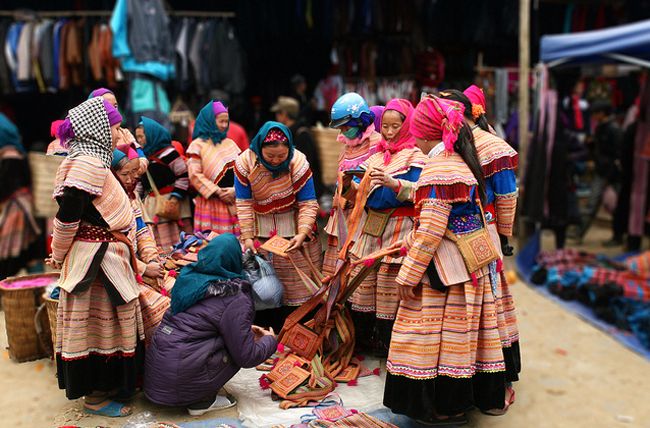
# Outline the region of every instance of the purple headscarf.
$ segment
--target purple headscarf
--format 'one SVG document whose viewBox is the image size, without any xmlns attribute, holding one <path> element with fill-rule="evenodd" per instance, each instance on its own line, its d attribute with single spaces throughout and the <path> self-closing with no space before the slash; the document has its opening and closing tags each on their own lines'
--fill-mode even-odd
<svg viewBox="0 0 650 428">
<path fill-rule="evenodd" d="M 213 110 L 215 117 L 222 113 L 228 113 L 228 109 L 219 101 L 214 101 L 212 104 Z"/>
<path fill-rule="evenodd" d="M 88 99 L 94 98 L 95 97 L 99 97 L 105 94 L 110 93 L 114 95 L 113 91 L 109 90 L 111 89 L 104 88 L 102 87 L 103 88 L 98 88 L 92 91 L 89 95 Z"/>
<path fill-rule="evenodd" d="M 385 107 L 380 105 L 370 107 L 370 109 L 374 114 L 375 116 L 374 122 L 376 132 L 381 132 L 381 122 L 383 113 L 385 109 Z"/>
<path fill-rule="evenodd" d="M 122 117 L 118 110 L 106 100 L 102 100 L 107 113 L 110 126 L 113 126 L 122 122 Z"/>
</svg>

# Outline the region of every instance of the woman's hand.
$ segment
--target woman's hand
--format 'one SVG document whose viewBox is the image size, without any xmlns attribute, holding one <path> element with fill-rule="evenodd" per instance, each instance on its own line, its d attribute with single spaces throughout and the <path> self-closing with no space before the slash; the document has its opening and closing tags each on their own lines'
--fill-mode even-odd
<svg viewBox="0 0 650 428">
<path fill-rule="evenodd" d="M 255 247 L 255 245 L 254 240 L 249 238 L 250 239 L 245 239 L 244 244 L 244 250 L 250 250 L 253 254 L 257 254 L 257 250 Z"/>
<path fill-rule="evenodd" d="M 290 244 L 286 251 L 286 252 L 290 252 L 298 249 L 301 248 L 307 236 L 305 233 L 299 233 L 290 240 Z"/>
<path fill-rule="evenodd" d="M 144 273 L 145 276 L 153 278 L 162 278 L 164 275 L 164 270 L 162 264 L 158 261 L 153 261 L 149 263 L 148 263 Z"/>
<path fill-rule="evenodd" d="M 370 172 L 371 182 L 371 187 L 380 186 L 386 187 L 396 191 L 399 186 L 399 181 L 391 176 L 391 175 L 385 172 L 380 168 L 375 168 Z"/>
<path fill-rule="evenodd" d="M 255 336 L 256 341 L 257 340 L 264 336 L 272 336 L 273 338 L 277 338 L 274 332 L 272 327 L 269 327 L 269 329 L 265 329 L 261 327 L 252 324 L 251 329 Z"/>
<path fill-rule="evenodd" d="M 56 270 L 60 270 L 62 266 L 62 262 L 59 262 L 53 259 L 51 254 L 50 257 L 49 257 L 44 260 L 46 265 L 50 266 L 51 268 Z"/>
<path fill-rule="evenodd" d="M 229 188 L 223 188 L 220 197 L 223 202 L 228 205 L 231 205 L 235 203 L 235 189 L 231 187 Z"/>
<path fill-rule="evenodd" d="M 415 297 L 413 290 L 413 287 L 405 285 L 398 285 L 398 295 L 400 300 L 414 299 Z"/>
</svg>

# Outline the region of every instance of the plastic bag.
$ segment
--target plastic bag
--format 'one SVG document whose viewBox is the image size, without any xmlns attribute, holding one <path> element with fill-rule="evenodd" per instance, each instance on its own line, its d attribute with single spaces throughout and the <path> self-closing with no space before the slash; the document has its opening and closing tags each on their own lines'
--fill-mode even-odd
<svg viewBox="0 0 650 428">
<path fill-rule="evenodd" d="M 268 261 L 262 256 L 246 252 L 243 257 L 243 262 L 244 272 L 248 280 L 252 285 L 254 301 L 256 310 L 261 310 L 277 308 L 282 305 L 283 287 L 270 261 Z"/>
</svg>

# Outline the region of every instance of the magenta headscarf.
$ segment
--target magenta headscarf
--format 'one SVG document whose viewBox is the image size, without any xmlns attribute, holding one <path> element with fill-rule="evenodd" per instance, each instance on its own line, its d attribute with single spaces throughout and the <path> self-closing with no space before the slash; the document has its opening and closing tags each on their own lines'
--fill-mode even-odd
<svg viewBox="0 0 650 428">
<path fill-rule="evenodd" d="M 432 95 L 428 95 L 419 102 L 411 117 L 411 133 L 414 137 L 423 139 L 429 141 L 443 141 L 446 151 L 453 151 L 453 147 L 464 121 L 464 106 L 460 103 L 450 100 L 442 99 Z"/>
<path fill-rule="evenodd" d="M 392 141 L 389 142 L 384 139 L 383 136 L 379 144 L 379 148 L 384 154 L 384 165 L 388 165 L 390 162 L 393 154 L 405 149 L 415 147 L 416 143 L 415 139 L 410 131 L 410 121 L 414 109 L 410 101 L 403 99 L 391 99 L 383 110 L 382 117 L 389 110 L 393 110 L 398 112 L 405 117 L 402 126 L 397 134 Z"/>
<path fill-rule="evenodd" d="M 222 113 L 228 113 L 228 109 L 219 101 L 213 101 L 212 106 L 215 117 Z"/>
<path fill-rule="evenodd" d="M 472 104 L 472 115 L 474 119 L 478 119 L 482 115 L 486 113 L 486 102 L 484 94 L 481 88 L 475 85 L 470 85 L 463 93 L 468 97 Z"/>
</svg>

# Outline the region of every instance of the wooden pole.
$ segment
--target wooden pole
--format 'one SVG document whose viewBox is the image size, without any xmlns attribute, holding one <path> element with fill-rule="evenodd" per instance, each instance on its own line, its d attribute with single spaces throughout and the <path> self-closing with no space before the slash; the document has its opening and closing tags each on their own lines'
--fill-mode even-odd
<svg viewBox="0 0 650 428">
<path fill-rule="evenodd" d="M 518 97 L 519 129 L 518 133 L 519 141 L 519 178 L 521 183 L 525 175 L 528 148 L 529 144 L 529 92 L 530 36 L 530 0 L 519 0 L 519 89 Z M 519 208 L 519 232 L 518 234 L 519 248 L 521 248 L 528 238 L 525 235 L 521 213 Z M 523 204 L 519 203 L 520 208 Z"/>
</svg>

